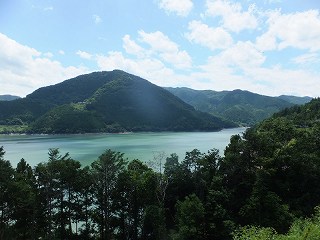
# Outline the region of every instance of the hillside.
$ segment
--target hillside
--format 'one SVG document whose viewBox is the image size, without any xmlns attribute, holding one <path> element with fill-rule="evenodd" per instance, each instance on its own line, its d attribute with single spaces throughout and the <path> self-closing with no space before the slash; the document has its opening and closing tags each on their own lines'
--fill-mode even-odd
<svg viewBox="0 0 320 240">
<path fill-rule="evenodd" d="M 292 96 L 270 97 L 257 94 L 247 91 L 238 90 L 230 91 L 224 91 L 220 92 L 208 90 L 195 90 L 187 88 L 165 88 L 169 91 L 197 109 L 201 111 L 207 112 L 212 114 L 245 126 L 251 126 L 269 117 L 274 113 L 279 111 L 285 108 L 293 106 L 295 104 L 304 104 L 312 99 L 307 97 L 301 98 Z"/>
<path fill-rule="evenodd" d="M 10 101 L 21 98 L 18 96 L 11 95 L 5 94 L 7 95 L 0 95 L 0 101 Z"/>
<path fill-rule="evenodd" d="M 320 99 L 314 99 L 310 102 L 301 106 L 296 106 L 282 111 L 263 121 L 246 132 L 243 137 L 237 136 L 232 137 L 229 145 L 225 151 L 225 159 L 221 169 L 229 179 L 234 178 L 228 184 L 228 188 L 234 193 L 232 211 L 239 213 L 238 217 L 243 224 L 256 225 L 263 227 L 272 227 L 279 231 L 287 230 L 288 224 L 295 218 L 303 218 L 312 214 L 316 206 L 320 206 L 320 190 L 319 186 L 320 176 L 320 151 L 319 147 L 320 141 Z"/>
<path fill-rule="evenodd" d="M 236 125 L 208 114 L 197 111 L 192 107 L 162 88 L 150 83 L 146 80 L 119 70 L 108 72 L 97 72 L 76 77 L 55 85 L 41 88 L 24 98 L 5 103 L 0 101 L 0 123 L 5 125 L 22 124 L 30 124 L 29 133 L 74 133 L 92 132 L 147 131 L 183 131 L 206 130 L 217 130 L 223 128 L 236 126 Z"/>
<path fill-rule="evenodd" d="M 0 124 L 10 125 L 15 122 L 21 122 L 24 124 L 29 124 L 33 122 L 38 118 L 54 107 L 64 104 L 75 103 L 83 101 L 88 98 L 100 87 L 110 80 L 110 76 L 113 73 L 103 72 L 98 72 L 96 73 L 86 74 L 67 80 L 55 85 L 40 88 L 32 93 L 23 98 L 8 102 L 0 102 Z"/>
</svg>

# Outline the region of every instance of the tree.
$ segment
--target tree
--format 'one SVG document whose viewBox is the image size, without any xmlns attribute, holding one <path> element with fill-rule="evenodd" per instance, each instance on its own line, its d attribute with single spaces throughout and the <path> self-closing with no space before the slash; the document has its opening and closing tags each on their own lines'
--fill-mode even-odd
<svg viewBox="0 0 320 240">
<path fill-rule="evenodd" d="M 156 173 L 150 168 L 145 164 L 138 160 L 134 160 L 129 163 L 128 168 L 128 175 L 131 183 L 129 189 L 128 193 L 129 207 L 128 211 L 130 224 L 129 231 L 129 238 L 136 240 L 142 237 L 144 233 L 144 219 L 146 211 L 148 205 L 158 205 L 159 203 L 157 199 L 157 187 L 158 181 Z"/>
<path fill-rule="evenodd" d="M 112 196 L 116 189 L 116 185 L 119 174 L 123 171 L 127 161 L 123 157 L 123 153 L 115 152 L 109 149 L 104 152 L 98 159 L 91 164 L 92 172 L 91 172 L 93 181 L 94 179 L 93 188 L 93 192 L 95 197 L 94 202 L 95 207 L 94 212 L 94 220 L 98 227 L 99 231 L 99 235 L 101 239 L 111 239 L 113 235 L 113 230 L 112 221 L 114 217 L 114 213 L 112 209 L 112 205 L 114 200 Z"/>
<path fill-rule="evenodd" d="M 39 236 L 44 236 L 49 239 L 57 237 L 64 238 L 70 237 L 72 233 L 70 210 L 70 202 L 72 197 L 71 192 L 73 181 L 77 176 L 76 172 L 80 169 L 80 163 L 69 158 L 69 154 L 61 155 L 59 149 L 53 148 L 48 150 L 49 160 L 47 163 L 41 163 L 36 166 L 35 170 L 35 174 L 37 181 L 37 187 L 38 191 L 37 200 L 38 208 L 37 224 L 36 224 L 41 232 Z"/>
<path fill-rule="evenodd" d="M 13 218 L 12 213 L 12 183 L 14 175 L 14 171 L 9 161 L 5 160 L 4 161 L 4 156 L 5 152 L 3 146 L 1 146 L 0 149 L 0 239 L 10 239 L 10 232 L 12 228 L 12 222 Z"/>
<path fill-rule="evenodd" d="M 36 236 L 36 223 L 35 219 L 36 215 L 36 193 L 37 195 L 36 185 L 34 176 L 33 171 L 30 165 L 22 158 L 15 169 L 13 185 L 13 217 L 15 221 L 14 227 L 17 235 L 20 239 L 34 239 Z"/>
<path fill-rule="evenodd" d="M 91 238 L 90 237 L 93 232 L 93 222 L 92 215 L 93 201 L 94 195 L 93 186 L 94 180 L 90 170 L 89 166 L 87 166 L 79 170 L 78 177 L 75 186 L 74 207 L 73 209 L 75 229 L 76 229 L 76 235 L 80 236 L 79 238 L 86 240 Z M 82 222 L 81 226 L 77 225 Z M 80 233 L 78 234 L 78 229 Z"/>
<path fill-rule="evenodd" d="M 186 240 L 190 239 L 191 240 L 197 240 L 204 239 L 204 220 L 205 210 L 203 205 L 199 198 L 194 194 L 186 197 L 184 201 L 177 201 L 177 210 L 176 219 L 178 231 L 173 237 L 173 239 Z"/>
</svg>

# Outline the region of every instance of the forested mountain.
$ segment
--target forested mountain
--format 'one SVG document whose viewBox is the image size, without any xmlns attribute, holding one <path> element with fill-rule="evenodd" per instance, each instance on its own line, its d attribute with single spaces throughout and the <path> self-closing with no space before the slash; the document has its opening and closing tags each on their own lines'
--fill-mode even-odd
<svg viewBox="0 0 320 240">
<path fill-rule="evenodd" d="M 29 132 L 34 133 L 65 133 L 98 132 L 106 131 L 110 132 L 129 131 L 162 131 L 166 130 L 173 131 L 212 130 L 236 126 L 232 122 L 224 121 L 211 115 L 197 111 L 192 107 L 162 88 L 155 85 L 143 79 L 119 70 L 108 72 L 97 72 L 76 77 L 55 85 L 41 88 L 24 98 L 8 102 L 0 102 L 0 124 L 6 125 L 23 124 L 30 125 Z"/>
<path fill-rule="evenodd" d="M 295 104 L 300 105 L 310 102 L 312 99 L 312 98 L 307 96 L 303 97 L 299 97 L 286 95 L 280 95 L 278 98 L 282 99 L 288 102 Z"/>
<path fill-rule="evenodd" d="M 279 111 L 285 108 L 293 106 L 293 104 L 304 104 L 312 99 L 307 97 L 302 98 L 291 96 L 270 97 L 257 94 L 247 91 L 238 90 L 230 91 L 222 91 L 220 92 L 208 90 L 195 90 L 187 88 L 165 88 L 183 100 L 201 111 L 207 112 L 212 114 L 245 126 L 251 126 L 269 117 L 274 113 Z"/>
<path fill-rule="evenodd" d="M 0 101 L 11 101 L 17 99 L 21 98 L 19 96 L 9 95 L 0 95 Z"/>
<path fill-rule="evenodd" d="M 122 153 L 107 150 L 89 166 L 82 168 L 80 163 L 66 154 L 61 154 L 58 149 L 49 149 L 48 159 L 33 168 L 22 158 L 15 169 L 5 158 L 5 150 L 0 145 L 0 239 L 131 239 L 142 240 L 147 239 L 164 240 L 188 239 L 205 240 L 217 239 L 222 240 L 261 240 L 320 239 L 320 99 L 314 99 L 309 103 L 291 108 L 280 112 L 249 129 L 242 135 L 232 136 L 222 158 L 216 148 L 203 153 L 196 149 L 186 153 L 184 159 L 180 159 L 174 153 L 166 157 L 160 155 L 155 158 L 155 170 L 139 160 L 128 161 Z"/>
</svg>

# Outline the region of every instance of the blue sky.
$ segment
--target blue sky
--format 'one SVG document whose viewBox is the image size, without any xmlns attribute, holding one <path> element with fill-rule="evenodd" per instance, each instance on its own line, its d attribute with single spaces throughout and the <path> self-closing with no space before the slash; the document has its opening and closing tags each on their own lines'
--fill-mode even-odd
<svg viewBox="0 0 320 240">
<path fill-rule="evenodd" d="M 320 97 L 320 0 L 262 0 L 258 1 L 246 0 L 237 1 L 227 0 L 94 0 L 87 1 L 83 0 L 1 0 L 0 8 L 0 94 L 11 94 L 25 96 L 40 87 L 51 85 L 81 74 L 97 71 L 120 69 L 142 77 L 160 86 L 187 87 L 196 89 L 225 90 L 241 89 L 272 96 L 284 94 L 290 95 Z"/>
</svg>

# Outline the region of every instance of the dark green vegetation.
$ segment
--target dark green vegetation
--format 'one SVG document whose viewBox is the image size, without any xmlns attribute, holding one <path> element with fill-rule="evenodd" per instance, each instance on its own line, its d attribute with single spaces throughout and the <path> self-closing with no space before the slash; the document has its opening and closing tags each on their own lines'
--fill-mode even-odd
<svg viewBox="0 0 320 240">
<path fill-rule="evenodd" d="M 0 101 L 12 101 L 13 100 L 21 98 L 19 96 L 7 95 L 0 95 Z"/>
<path fill-rule="evenodd" d="M 8 102 L 0 102 L 0 125 L 29 125 L 28 133 L 70 133 L 103 132 L 142 131 L 195 131 L 218 130 L 222 128 L 235 127 L 235 124 L 225 121 L 206 113 L 199 112 L 166 90 L 138 77 L 118 70 L 110 72 L 97 72 L 77 77 L 52 86 L 41 88 L 24 98 Z"/>
<path fill-rule="evenodd" d="M 187 88 L 165 88 L 172 93 L 197 109 L 201 111 L 210 113 L 214 115 L 228 120 L 244 126 L 251 126 L 271 116 L 272 114 L 291 106 L 295 104 L 304 104 L 310 101 L 311 97 L 301 97 L 289 96 L 271 97 L 240 90 L 218 92 L 209 90 L 195 90 Z"/>
<path fill-rule="evenodd" d="M 204 154 L 196 149 L 186 153 L 185 158 L 180 161 L 175 153 L 165 159 L 160 155 L 153 161 L 158 164 L 152 169 L 137 159 L 128 163 L 121 153 L 106 150 L 90 167 L 81 168 L 80 163 L 72 159 L 67 155 L 61 155 L 57 149 L 49 149 L 49 161 L 39 164 L 33 169 L 22 159 L 16 168 L 12 168 L 9 162 L 4 159 L 4 150 L 0 147 L 0 239 L 78 239 L 244 239 L 320 239 L 320 217 L 319 212 L 320 198 L 320 99 L 314 99 L 308 104 L 291 108 L 279 113 L 248 130 L 242 136 L 236 135 L 232 137 L 223 157 L 214 149 Z"/>
</svg>

